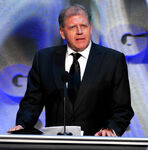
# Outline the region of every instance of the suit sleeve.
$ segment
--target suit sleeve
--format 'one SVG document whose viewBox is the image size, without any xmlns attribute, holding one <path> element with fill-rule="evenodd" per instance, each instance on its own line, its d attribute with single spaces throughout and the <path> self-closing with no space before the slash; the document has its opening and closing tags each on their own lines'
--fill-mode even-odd
<svg viewBox="0 0 148 150">
<path fill-rule="evenodd" d="M 114 130 L 118 136 L 120 136 L 124 133 L 130 122 L 130 121 L 134 114 L 133 110 L 131 106 L 131 103 L 130 90 L 128 76 L 127 65 L 125 59 L 125 57 L 122 53 L 119 58 L 118 56 L 117 59 L 114 75 L 113 80 L 113 97 L 112 110 L 113 114 L 111 118 L 109 120 L 107 124 L 107 128 L 110 128 Z"/>
<path fill-rule="evenodd" d="M 32 67 L 30 71 L 29 72 L 27 83 L 27 89 L 25 95 L 22 99 L 20 103 L 19 108 L 17 115 L 16 121 L 16 125 L 21 125 L 25 128 L 26 127 L 33 127 L 37 121 L 40 114 L 43 108 L 44 104 L 43 100 L 42 99 L 42 93 L 40 79 L 39 68 L 38 61 L 39 61 L 38 57 L 38 53 L 37 53 L 34 58 Z"/>
</svg>

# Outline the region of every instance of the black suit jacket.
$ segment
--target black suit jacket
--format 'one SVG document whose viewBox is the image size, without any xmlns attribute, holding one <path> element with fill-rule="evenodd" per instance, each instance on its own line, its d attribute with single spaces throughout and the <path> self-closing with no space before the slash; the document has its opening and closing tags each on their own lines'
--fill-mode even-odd
<svg viewBox="0 0 148 150">
<path fill-rule="evenodd" d="M 133 115 L 133 111 L 131 105 L 129 84 L 127 71 L 127 67 L 124 55 L 121 53 L 92 43 L 92 45 L 89 56 L 85 71 L 76 100 L 73 107 L 71 101 L 67 101 L 66 112 L 66 125 L 77 125 L 81 126 L 84 131 L 84 135 L 93 135 L 102 128 L 109 128 L 114 129 L 117 135 L 122 135 L 128 126 Z M 16 124 L 19 124 L 25 127 L 34 126 L 44 106 L 46 111 L 46 126 L 63 125 L 63 89 L 64 85 L 61 79 L 61 76 L 65 70 L 65 62 L 66 46 L 59 46 L 57 47 L 53 47 L 38 51 L 35 56 L 32 67 L 29 73 L 28 80 L 27 89 L 25 95 L 20 104 L 20 107 L 17 116 Z"/>
</svg>

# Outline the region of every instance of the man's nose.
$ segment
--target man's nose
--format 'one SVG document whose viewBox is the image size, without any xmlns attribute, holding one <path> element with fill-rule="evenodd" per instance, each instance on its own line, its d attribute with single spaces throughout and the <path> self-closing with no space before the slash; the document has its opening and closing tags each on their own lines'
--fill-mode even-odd
<svg viewBox="0 0 148 150">
<path fill-rule="evenodd" d="M 80 27 L 82 26 L 77 26 L 77 34 L 82 34 L 83 32 L 82 28 Z"/>
</svg>

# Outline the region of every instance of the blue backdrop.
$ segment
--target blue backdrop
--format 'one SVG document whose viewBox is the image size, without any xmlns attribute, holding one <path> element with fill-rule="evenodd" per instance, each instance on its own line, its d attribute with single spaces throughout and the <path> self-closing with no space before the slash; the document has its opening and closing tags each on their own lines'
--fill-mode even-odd
<svg viewBox="0 0 148 150">
<path fill-rule="evenodd" d="M 0 0 L 0 134 L 5 134 L 9 128 L 15 125 L 15 121 L 16 113 L 18 109 L 18 105 L 25 92 L 27 75 L 32 63 L 32 60 L 35 52 L 40 49 L 51 46 L 59 45 L 64 43 L 59 34 L 58 17 L 60 10 L 68 6 L 73 3 L 79 3 L 86 6 L 91 11 L 93 26 L 93 31 L 92 40 L 97 43 L 117 50 L 123 52 L 126 56 L 128 66 L 131 91 L 132 104 L 135 111 L 135 115 L 129 127 L 123 136 L 134 137 L 148 137 L 148 122 L 147 118 L 148 110 L 148 57 L 148 0 L 134 0 L 130 1 L 122 0 L 81 0 L 82 1 L 74 0 L 12 0 L 14 1 L 6 0 Z M 44 124 L 44 110 L 36 126 L 40 129 Z"/>
</svg>

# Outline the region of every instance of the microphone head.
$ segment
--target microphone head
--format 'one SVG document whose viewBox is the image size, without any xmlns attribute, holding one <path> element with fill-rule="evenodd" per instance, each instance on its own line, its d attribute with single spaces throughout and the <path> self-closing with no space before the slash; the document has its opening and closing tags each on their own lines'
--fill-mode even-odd
<svg viewBox="0 0 148 150">
<path fill-rule="evenodd" d="M 64 83 L 68 82 L 69 74 L 66 70 L 62 75 L 61 78 Z"/>
</svg>

